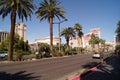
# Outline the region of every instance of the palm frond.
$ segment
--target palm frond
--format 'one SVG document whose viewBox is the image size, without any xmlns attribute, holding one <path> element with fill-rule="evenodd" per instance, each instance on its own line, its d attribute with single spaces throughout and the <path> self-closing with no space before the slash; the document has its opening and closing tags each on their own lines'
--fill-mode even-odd
<svg viewBox="0 0 120 80">
<path fill-rule="evenodd" d="M 30 18 L 32 13 L 33 13 L 32 9 L 33 11 L 35 9 L 35 5 L 33 4 L 33 0 L 16 0 L 16 2 L 13 1 L 15 0 L 1 0 L 0 3 L 0 15 L 2 15 L 2 18 L 5 18 L 8 14 L 13 12 L 13 9 L 15 9 L 17 14 L 18 14 L 18 16 L 21 20 L 22 18 L 22 22 L 24 17 L 27 21 L 28 15 Z"/>
<path fill-rule="evenodd" d="M 39 17 L 40 21 L 43 21 L 47 19 L 49 22 L 50 16 L 50 14 L 52 14 L 52 18 L 58 17 L 57 18 L 59 21 L 61 17 L 62 18 L 65 18 L 65 14 L 64 16 L 65 11 L 64 11 L 63 7 L 60 6 L 61 3 L 59 1 L 55 0 L 46 0 L 42 1 L 39 5 L 39 8 L 38 9 L 35 13 L 38 19 Z M 47 17 L 47 18 L 46 19 L 46 17 Z"/>
</svg>

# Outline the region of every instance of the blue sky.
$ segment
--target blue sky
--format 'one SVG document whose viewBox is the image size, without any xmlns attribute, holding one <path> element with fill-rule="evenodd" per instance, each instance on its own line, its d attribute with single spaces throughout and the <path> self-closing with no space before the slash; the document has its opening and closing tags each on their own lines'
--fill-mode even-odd
<svg viewBox="0 0 120 80">
<path fill-rule="evenodd" d="M 101 38 L 106 40 L 107 41 L 113 41 L 114 39 L 115 31 L 117 27 L 117 24 L 120 19 L 120 0 L 60 0 L 58 1 L 62 2 L 62 6 L 65 8 L 66 14 L 65 14 L 68 21 L 61 23 L 61 29 L 65 27 L 73 27 L 75 23 L 78 23 L 82 25 L 83 29 L 83 33 L 88 33 L 91 28 L 94 28 L 99 27 L 101 30 Z M 40 22 L 38 18 L 36 18 L 35 14 L 33 14 L 31 22 L 30 20 L 26 21 L 24 19 L 24 22 L 27 26 L 27 38 L 29 41 L 30 42 L 34 42 L 35 39 L 42 38 L 49 36 L 49 24 L 47 20 L 43 22 Z M 3 30 L 10 31 L 10 15 L 9 15 L 2 21 L 1 15 L 0 18 L 0 30 Z M 58 25 L 56 24 L 54 24 L 53 32 L 54 36 L 58 37 Z M 42 0 L 34 0 L 34 3 L 38 5 Z M 21 22 L 21 20 L 17 19 L 17 22 Z M 57 20 L 56 18 L 54 22 L 58 21 Z M 64 43 L 64 38 L 63 41 Z"/>
</svg>

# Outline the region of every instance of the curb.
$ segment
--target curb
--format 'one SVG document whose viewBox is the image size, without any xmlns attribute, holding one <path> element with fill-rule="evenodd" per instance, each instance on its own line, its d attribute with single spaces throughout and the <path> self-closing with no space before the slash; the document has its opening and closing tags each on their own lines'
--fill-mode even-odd
<svg viewBox="0 0 120 80">
<path fill-rule="evenodd" d="M 89 69 L 83 69 L 80 74 L 68 79 L 69 80 L 80 80 L 80 78 L 88 74 L 93 71 L 96 71 L 98 67 L 102 66 L 108 63 L 105 62 L 109 61 L 109 59 L 113 56 L 109 56 L 111 57 L 108 57 L 104 59 L 103 60 L 103 61 L 99 63 L 95 66 L 94 66 Z"/>
<path fill-rule="evenodd" d="M 101 65 L 108 64 L 105 62 L 109 59 L 106 59 L 101 62 L 96 65 L 98 66 L 95 66 L 89 69 L 83 69 L 80 74 L 77 75 L 73 77 L 68 79 L 69 80 L 80 80 L 80 78 L 88 74 L 93 71 L 96 71 L 98 67 L 103 66 Z"/>
</svg>

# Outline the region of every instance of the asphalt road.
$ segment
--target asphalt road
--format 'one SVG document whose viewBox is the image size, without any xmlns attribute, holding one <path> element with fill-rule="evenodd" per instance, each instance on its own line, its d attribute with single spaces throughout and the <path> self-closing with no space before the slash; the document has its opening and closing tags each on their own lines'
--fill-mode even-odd
<svg viewBox="0 0 120 80">
<path fill-rule="evenodd" d="M 96 70 L 91 72 L 80 78 L 80 80 L 120 80 L 120 56 L 114 56 L 112 57 L 108 60 L 107 60 L 105 64 L 103 64 L 98 67 L 97 68 Z"/>
<path fill-rule="evenodd" d="M 11 63 L 0 63 L 0 80 L 61 80 L 62 77 L 62 80 L 66 76 L 74 72 L 76 72 L 82 69 L 83 68 L 88 67 L 92 64 L 93 66 L 93 64 L 98 62 L 101 60 L 96 59 L 92 59 L 92 54 L 82 54 L 84 55 L 79 55 L 71 56 L 56 58 L 43 59 L 32 61 L 19 62 Z"/>
</svg>

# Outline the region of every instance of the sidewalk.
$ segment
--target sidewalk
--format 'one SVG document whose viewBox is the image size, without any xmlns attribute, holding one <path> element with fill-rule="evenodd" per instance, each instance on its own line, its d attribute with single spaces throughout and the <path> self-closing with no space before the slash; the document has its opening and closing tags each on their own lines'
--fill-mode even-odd
<svg viewBox="0 0 120 80">
<path fill-rule="evenodd" d="M 80 76 L 80 80 L 120 80 L 120 57 L 116 56 L 115 56 L 111 58 L 110 59 L 110 60 L 105 63 L 104 63 L 99 66 L 93 71 L 92 71 L 89 73 L 83 76 Z"/>
</svg>

